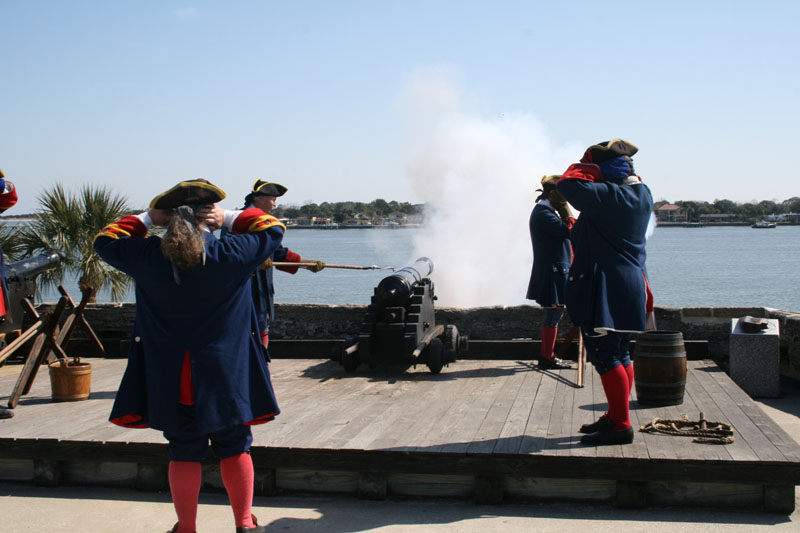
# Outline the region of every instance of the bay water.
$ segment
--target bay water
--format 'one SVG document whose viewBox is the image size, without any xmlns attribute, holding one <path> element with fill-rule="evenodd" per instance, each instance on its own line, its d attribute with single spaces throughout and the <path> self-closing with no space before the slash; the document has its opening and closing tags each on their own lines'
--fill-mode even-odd
<svg viewBox="0 0 800 533">
<path fill-rule="evenodd" d="M 800 311 L 800 282 L 797 277 L 800 266 L 800 226 L 780 226 L 773 229 L 724 226 L 697 228 L 657 228 L 647 244 L 647 266 L 656 305 L 678 307 L 719 306 L 734 307 L 757 306 Z M 413 262 L 414 238 L 425 229 L 418 228 L 315 230 L 289 230 L 284 244 L 304 257 L 336 264 L 401 268 Z M 281 303 L 350 304 L 369 304 L 375 286 L 386 276 L 391 274 L 390 270 L 350 270 L 328 268 L 317 274 L 302 269 L 295 275 L 275 272 L 276 302 Z M 479 305 L 514 305 L 527 302 L 524 297 L 528 281 L 529 264 L 516 271 L 510 282 L 519 286 L 519 300 L 514 302 L 498 302 L 485 298 Z M 480 275 L 498 279 L 509 277 L 510 271 L 487 261 Z M 64 285 L 76 300 L 80 297 L 75 280 L 65 280 Z M 40 296 L 41 301 L 57 301 L 57 292 L 45 289 Z M 111 301 L 107 291 L 101 291 L 97 301 Z M 436 284 L 437 277 L 448 274 L 435 269 L 431 277 Z M 424 252 L 437 264 L 436 249 Z M 521 242 L 520 246 L 530 249 L 530 242 Z M 132 290 L 125 301 L 134 301 Z M 436 305 L 447 306 L 447 301 L 438 301 Z"/>
</svg>

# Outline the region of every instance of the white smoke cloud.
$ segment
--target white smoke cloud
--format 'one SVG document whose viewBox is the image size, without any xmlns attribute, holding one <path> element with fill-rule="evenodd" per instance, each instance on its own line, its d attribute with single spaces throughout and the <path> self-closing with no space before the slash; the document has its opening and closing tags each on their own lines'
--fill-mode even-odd
<svg viewBox="0 0 800 533">
<path fill-rule="evenodd" d="M 581 153 L 578 145 L 560 148 L 553 146 L 544 126 L 530 113 L 514 112 L 489 117 L 467 109 L 463 95 L 445 71 L 420 73 L 406 88 L 403 100 L 408 119 L 407 129 L 409 151 L 406 172 L 416 195 L 431 207 L 425 230 L 420 232 L 415 240 L 414 258 L 428 255 L 436 265 L 432 276 L 439 305 L 463 307 L 532 303 L 525 299 L 532 261 L 528 222 L 542 176 L 563 172 Z"/>
</svg>

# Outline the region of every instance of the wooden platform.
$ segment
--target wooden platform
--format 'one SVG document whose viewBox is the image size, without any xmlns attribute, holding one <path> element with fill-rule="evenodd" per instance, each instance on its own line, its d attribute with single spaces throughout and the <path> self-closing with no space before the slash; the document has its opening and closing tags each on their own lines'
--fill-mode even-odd
<svg viewBox="0 0 800 533">
<path fill-rule="evenodd" d="M 607 409 L 600 380 L 588 365 L 586 388 L 575 388 L 576 370 L 540 372 L 530 361 L 490 360 L 461 360 L 433 376 L 423 367 L 396 374 L 381 370 L 348 375 L 338 363 L 324 359 L 275 359 L 270 366 L 282 413 L 274 422 L 254 428 L 253 456 L 257 471 L 257 490 L 262 493 L 286 490 L 349 492 L 368 499 L 399 495 L 473 497 L 479 502 L 501 502 L 504 498 L 606 501 L 629 507 L 666 504 L 753 507 L 790 514 L 795 506 L 795 486 L 800 484 L 800 446 L 770 418 L 712 362 L 690 360 L 686 396 L 682 406 L 648 407 L 632 403 L 632 420 L 636 428 L 656 418 L 697 418 L 701 410 L 709 420 L 733 424 L 736 442 L 728 445 L 695 444 L 690 438 L 638 433 L 632 445 L 597 447 L 581 446 L 577 427 L 594 420 Z M 106 422 L 125 364 L 124 360 L 90 359 L 94 367 L 91 399 L 69 403 L 52 403 L 46 366 L 41 369 L 30 394 L 22 398 L 13 419 L 0 420 L 0 479 L 30 481 L 46 485 L 65 483 L 135 485 L 145 490 L 166 488 L 166 449 L 161 433 L 151 430 L 125 430 Z M 217 462 L 209 458 L 203 479 L 208 487 L 220 487 Z M 17 379 L 6 366 L 0 376 L 0 391 L 7 396 Z"/>
</svg>

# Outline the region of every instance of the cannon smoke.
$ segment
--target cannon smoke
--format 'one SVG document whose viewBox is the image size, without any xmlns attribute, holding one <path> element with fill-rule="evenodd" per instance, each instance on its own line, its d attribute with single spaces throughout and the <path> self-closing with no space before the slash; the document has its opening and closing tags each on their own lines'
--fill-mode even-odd
<svg viewBox="0 0 800 533">
<path fill-rule="evenodd" d="M 532 261 L 528 222 L 542 175 L 561 173 L 580 152 L 579 144 L 558 148 L 548 137 L 545 127 L 531 114 L 511 113 L 488 117 L 465 109 L 462 96 L 454 84 L 436 73 L 416 77 L 403 95 L 409 123 L 407 128 L 409 155 L 405 169 L 416 196 L 427 203 L 425 229 L 419 232 L 409 260 L 426 254 L 434 260 L 436 269 L 432 276 L 440 305 L 463 307 L 532 303 L 525 299 Z"/>
</svg>

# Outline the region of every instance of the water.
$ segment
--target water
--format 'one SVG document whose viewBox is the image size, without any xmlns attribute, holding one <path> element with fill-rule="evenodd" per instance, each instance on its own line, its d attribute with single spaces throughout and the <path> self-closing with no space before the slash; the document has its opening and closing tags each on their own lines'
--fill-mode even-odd
<svg viewBox="0 0 800 533">
<path fill-rule="evenodd" d="M 800 311 L 800 285 L 797 276 L 800 265 L 800 226 L 785 226 L 772 229 L 754 229 L 746 227 L 657 228 L 648 245 L 648 270 L 657 305 L 680 307 L 704 306 L 725 307 L 761 306 Z M 401 267 L 412 263 L 415 258 L 411 256 L 414 237 L 422 229 L 296 230 L 287 235 L 286 245 L 306 258 L 321 259 L 328 263 Z M 368 304 L 378 282 L 392 272 L 385 270 L 362 271 L 328 269 L 316 274 L 302 269 L 293 275 L 279 271 L 275 273 L 276 299 L 277 303 Z M 80 297 L 76 284 L 67 282 L 65 286 L 76 300 Z M 47 290 L 42 296 L 43 301 L 57 300 L 57 292 Z M 528 279 L 519 279 L 520 293 L 524 297 Z M 98 301 L 109 301 L 108 293 L 101 292 Z M 485 301 L 482 305 L 511 304 L 507 302 Z M 435 270 L 432 276 L 434 280 L 445 273 Z M 435 249 L 428 254 L 436 265 Z M 519 245 L 530 248 L 529 241 Z M 486 275 L 503 275 L 488 271 Z M 132 292 L 126 300 L 134 300 Z"/>
</svg>

